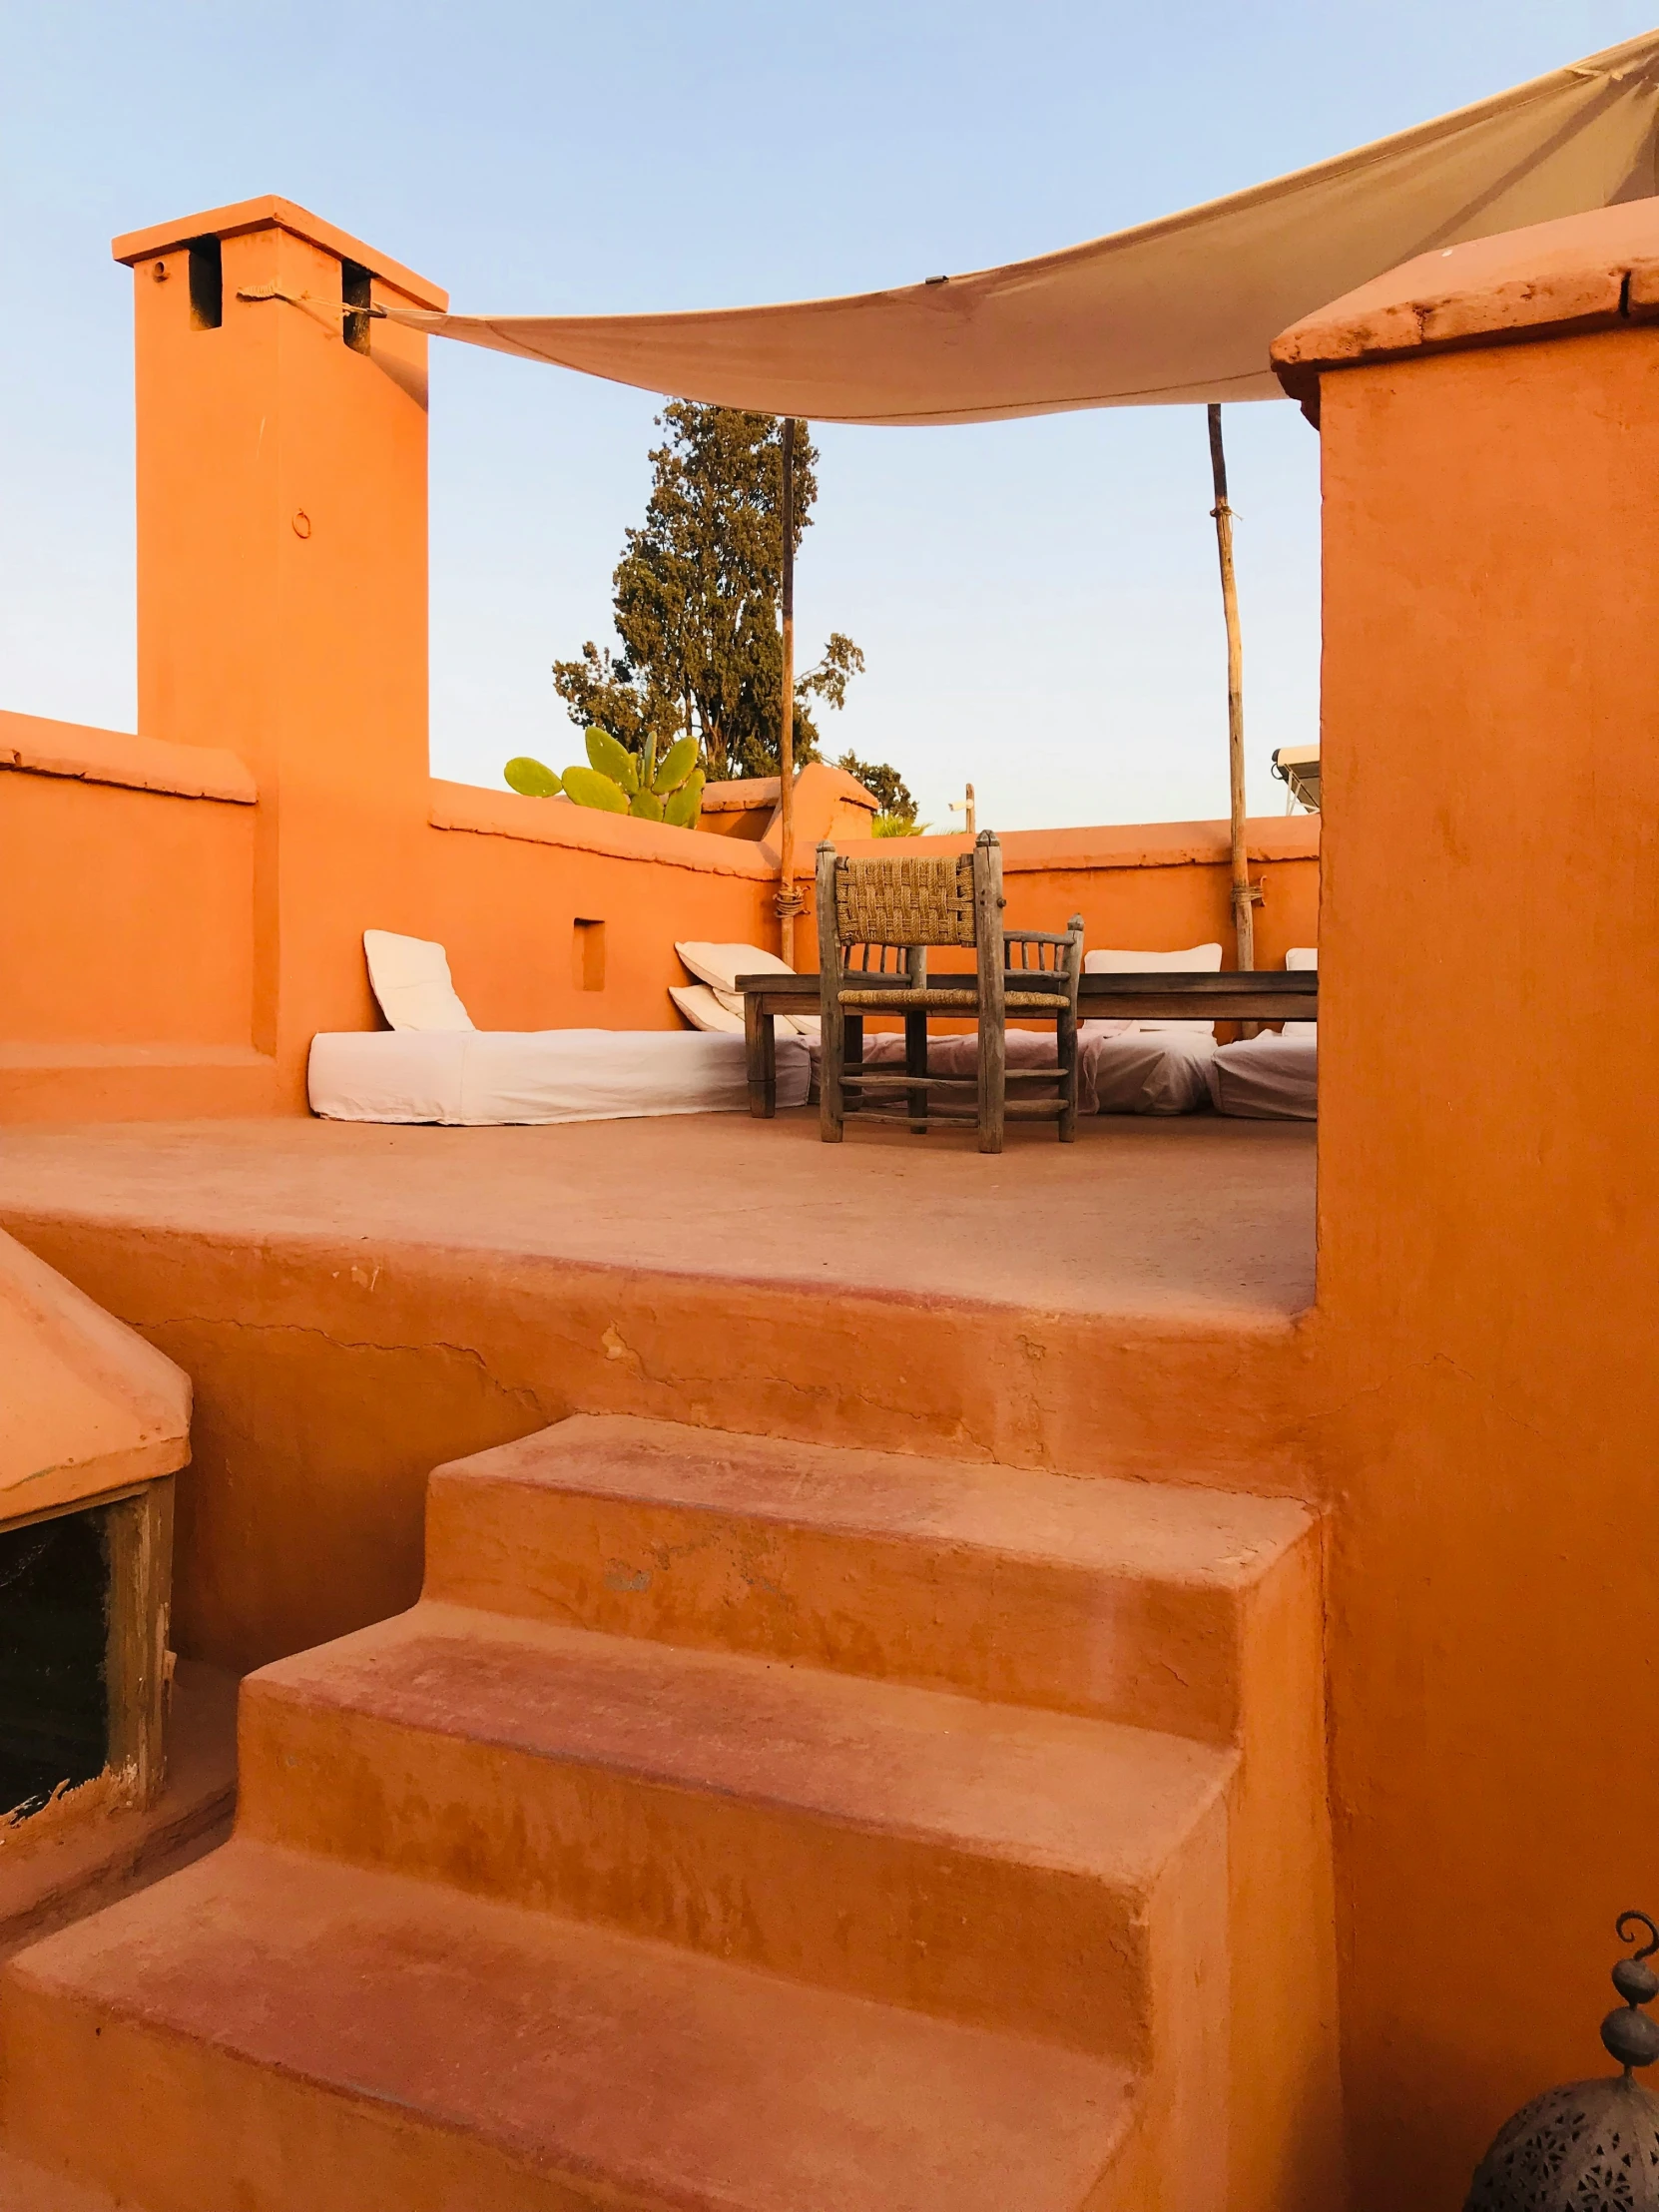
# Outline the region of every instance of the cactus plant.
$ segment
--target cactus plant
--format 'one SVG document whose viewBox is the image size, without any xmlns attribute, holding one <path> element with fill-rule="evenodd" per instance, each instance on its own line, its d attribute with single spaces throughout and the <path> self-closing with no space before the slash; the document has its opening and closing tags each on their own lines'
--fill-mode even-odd
<svg viewBox="0 0 1659 2212">
<path fill-rule="evenodd" d="M 698 747 L 690 736 L 677 740 L 658 763 L 654 738 L 647 737 L 641 754 L 633 754 L 608 732 L 592 726 L 585 735 L 588 764 L 571 766 L 560 777 L 530 756 L 515 757 L 504 766 L 504 779 L 511 789 L 526 797 L 549 798 L 562 795 L 577 805 L 696 830 L 700 816 L 705 774 L 697 764 Z"/>
</svg>

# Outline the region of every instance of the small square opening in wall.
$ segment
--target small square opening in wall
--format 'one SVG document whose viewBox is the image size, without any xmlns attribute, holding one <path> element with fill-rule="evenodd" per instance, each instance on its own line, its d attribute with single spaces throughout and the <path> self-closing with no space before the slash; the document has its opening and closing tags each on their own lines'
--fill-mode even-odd
<svg viewBox="0 0 1659 2212">
<path fill-rule="evenodd" d="M 372 275 L 367 268 L 349 260 L 341 260 L 342 302 L 342 337 L 350 349 L 367 354 L 370 349 L 370 308 L 372 304 Z"/>
<path fill-rule="evenodd" d="M 196 329 L 219 328 L 223 322 L 223 264 L 221 240 L 215 236 L 190 241 L 188 248 L 191 326 Z"/>
<path fill-rule="evenodd" d="M 586 991 L 602 991 L 605 986 L 605 924 L 602 919 L 575 917 L 573 935 L 572 981 L 576 989 Z"/>
<path fill-rule="evenodd" d="M 82 1784 L 103 1772 L 109 1752 L 110 1728 L 106 1666 L 110 1572 L 105 1512 L 83 1509 L 0 1532 L 0 1821 L 40 1809 L 59 1787 Z"/>
</svg>

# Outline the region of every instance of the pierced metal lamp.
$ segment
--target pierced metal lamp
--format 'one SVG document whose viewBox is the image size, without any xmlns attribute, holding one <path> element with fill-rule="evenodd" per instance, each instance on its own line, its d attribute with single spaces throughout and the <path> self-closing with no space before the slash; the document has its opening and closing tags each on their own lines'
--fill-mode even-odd
<svg viewBox="0 0 1659 2212">
<path fill-rule="evenodd" d="M 1641 2008 L 1659 1994 L 1659 1974 L 1644 1962 L 1659 1946 L 1659 1927 L 1642 1912 L 1621 1914 L 1615 1928 L 1620 1942 L 1632 1942 L 1636 1931 L 1646 1931 L 1649 1940 L 1611 1970 L 1613 1983 L 1624 2002 L 1605 2017 L 1600 2030 L 1604 2046 L 1623 2069 L 1622 2074 L 1552 2088 L 1522 2108 L 1500 2130 L 1475 2173 L 1463 2212 L 1659 2212 L 1659 2098 L 1636 2081 L 1633 2070 L 1659 2059 L 1659 2023 Z"/>
</svg>

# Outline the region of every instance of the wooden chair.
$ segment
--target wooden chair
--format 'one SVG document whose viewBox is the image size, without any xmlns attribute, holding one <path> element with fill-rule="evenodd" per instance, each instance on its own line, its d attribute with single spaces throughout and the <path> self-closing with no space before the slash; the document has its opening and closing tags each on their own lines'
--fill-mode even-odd
<svg viewBox="0 0 1659 2212">
<path fill-rule="evenodd" d="M 1004 930 L 1000 847 L 992 831 L 981 831 L 971 852 L 950 857 L 839 858 L 830 842 L 818 845 L 818 906 L 822 1029 L 821 1132 L 825 1142 L 840 1142 L 847 1113 L 883 1113 L 923 1132 L 934 1122 L 975 1123 L 981 1152 L 1001 1152 L 1005 1119 L 1054 1120 L 1063 1143 L 1075 1139 L 1078 1076 L 1077 1013 L 1084 923 L 1074 915 L 1065 934 Z M 973 1077 L 930 1075 L 927 1070 L 928 1015 L 973 1019 L 978 1025 L 977 1072 Z M 1006 1069 L 1005 1018 L 1012 1012 L 1025 1024 L 1052 1018 L 1055 1024 L 1058 1070 Z M 875 1014 L 902 1014 L 906 1041 L 904 1072 L 863 1068 L 863 1021 Z M 928 976 L 927 950 L 948 945 L 975 953 L 975 969 Z"/>
</svg>

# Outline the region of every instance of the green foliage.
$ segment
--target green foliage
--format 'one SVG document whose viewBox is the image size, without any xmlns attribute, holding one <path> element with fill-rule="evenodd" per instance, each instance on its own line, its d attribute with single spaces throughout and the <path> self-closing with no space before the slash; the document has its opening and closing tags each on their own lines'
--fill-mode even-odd
<svg viewBox="0 0 1659 2212">
<path fill-rule="evenodd" d="M 670 748 L 651 782 L 651 789 L 660 795 L 677 792 L 697 767 L 698 749 L 695 739 L 687 737 L 678 740 Z"/>
<path fill-rule="evenodd" d="M 876 836 L 908 836 L 923 833 L 927 826 L 918 822 L 916 804 L 900 774 L 891 765 L 862 762 L 850 750 L 833 765 L 850 775 L 876 798 L 879 810 L 871 825 L 871 833 Z"/>
<path fill-rule="evenodd" d="M 625 815 L 630 811 L 628 794 L 605 774 L 592 768 L 578 765 L 566 770 L 562 779 L 566 796 L 580 806 Z"/>
<path fill-rule="evenodd" d="M 632 796 L 641 786 L 640 766 L 633 755 L 608 732 L 600 727 L 590 727 L 584 735 L 590 767 Z"/>
<path fill-rule="evenodd" d="M 664 802 L 664 820 L 673 826 L 692 829 L 696 828 L 700 814 L 703 791 L 706 779 L 702 769 L 698 767 L 683 785 Z"/>
<path fill-rule="evenodd" d="M 650 454 L 654 475 L 643 524 L 630 528 L 613 583 L 619 655 L 587 642 L 577 658 L 552 664 L 555 688 L 579 726 L 598 726 L 632 754 L 690 742 L 707 773 L 719 778 L 777 774 L 781 731 L 782 645 L 779 617 L 783 562 L 781 424 L 774 416 L 675 400 L 657 420 L 668 440 Z M 819 733 L 810 702 L 840 709 L 849 679 L 864 668 L 862 652 L 843 634 L 832 632 L 822 661 L 797 680 L 794 746 L 800 764 L 818 757 Z M 795 476 L 796 543 L 798 550 L 817 495 L 815 446 L 798 431 Z M 666 797 L 660 781 L 648 778 L 651 789 Z"/>
<path fill-rule="evenodd" d="M 696 763 L 696 743 L 684 739 L 672 745 L 659 765 L 656 760 L 654 742 L 648 738 L 640 755 L 628 751 L 608 732 L 595 726 L 585 733 L 589 764 L 568 767 L 561 778 L 531 757 L 518 757 L 508 763 L 503 774 L 510 787 L 527 797 L 564 796 L 577 805 L 691 829 L 698 827 L 705 776 Z"/>
<path fill-rule="evenodd" d="M 550 798 L 558 795 L 562 788 L 560 778 L 533 757 L 515 757 L 506 764 L 503 772 L 505 781 L 511 789 L 523 796 L 537 798 Z"/>
</svg>

